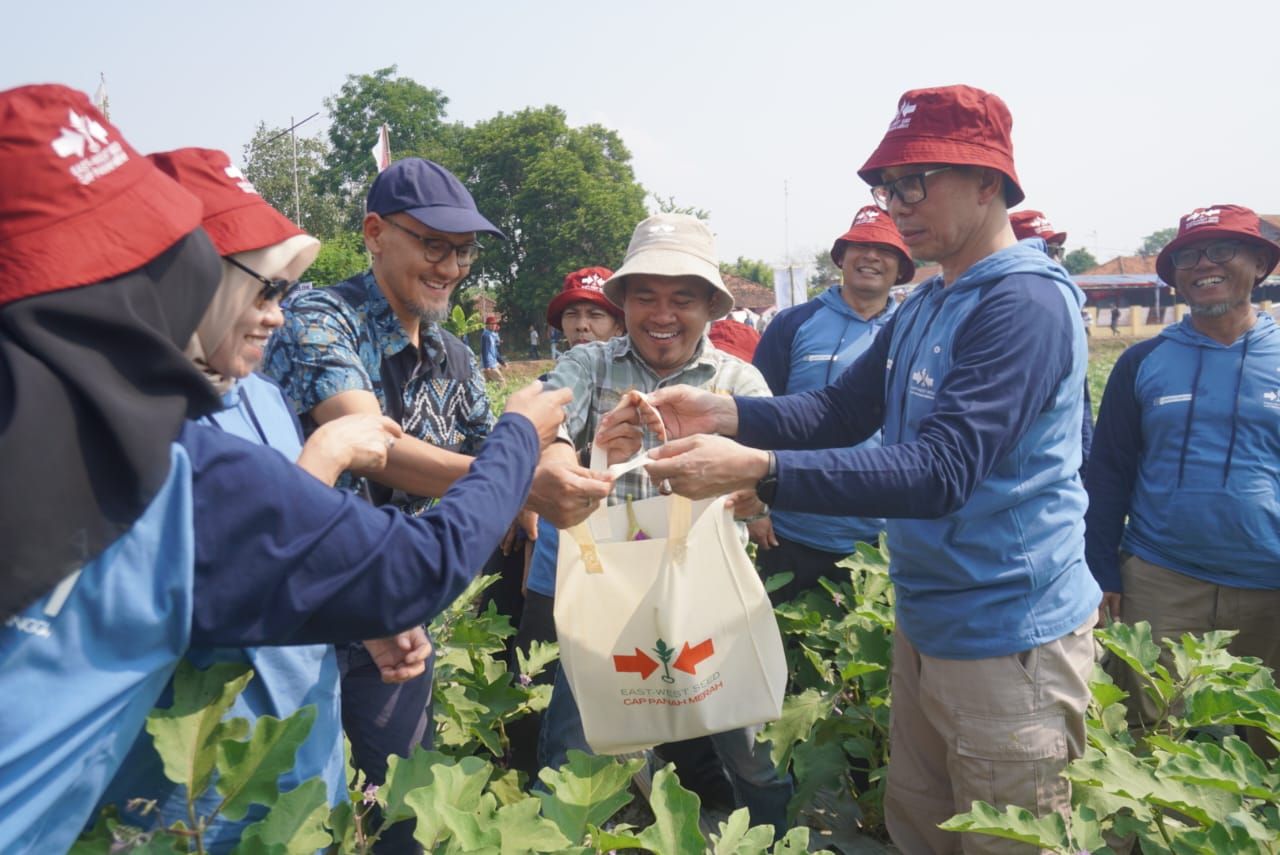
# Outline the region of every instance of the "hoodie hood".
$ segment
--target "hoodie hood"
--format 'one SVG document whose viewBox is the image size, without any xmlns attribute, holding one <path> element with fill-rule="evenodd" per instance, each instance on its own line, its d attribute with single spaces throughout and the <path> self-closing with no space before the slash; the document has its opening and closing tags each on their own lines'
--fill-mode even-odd
<svg viewBox="0 0 1280 855">
<path fill-rule="evenodd" d="M 844 299 L 842 293 L 840 285 L 833 285 L 819 295 L 817 299 L 826 308 L 847 318 L 865 321 L 862 317 L 855 312 Z M 898 304 L 890 295 L 884 311 L 875 317 L 885 321 L 896 311 Z"/>
<path fill-rule="evenodd" d="M 959 279 L 945 289 L 948 293 L 957 294 L 984 286 L 1014 274 L 1031 274 L 1043 276 L 1063 284 L 1075 298 L 1078 308 L 1083 307 L 1086 298 L 1064 268 L 1046 254 L 1043 241 L 1039 239 L 1028 239 L 993 253 L 970 267 Z M 916 292 L 928 292 L 943 288 L 942 277 L 939 273 L 916 288 Z"/>
<path fill-rule="evenodd" d="M 1199 331 L 1193 326 L 1191 317 L 1188 313 L 1180 322 L 1165 327 L 1158 335 L 1188 346 L 1222 349 L 1230 349 Z M 1234 348 L 1248 342 L 1250 347 L 1272 336 L 1280 335 L 1280 328 L 1269 314 L 1259 311 L 1255 325 L 1229 347 Z"/>
</svg>

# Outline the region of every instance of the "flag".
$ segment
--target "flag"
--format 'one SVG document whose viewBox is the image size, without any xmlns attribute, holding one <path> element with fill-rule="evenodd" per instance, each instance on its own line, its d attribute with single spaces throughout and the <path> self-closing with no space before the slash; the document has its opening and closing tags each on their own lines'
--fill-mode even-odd
<svg viewBox="0 0 1280 855">
<path fill-rule="evenodd" d="M 109 118 L 108 111 L 108 100 L 105 79 L 105 75 L 100 72 L 100 83 L 95 92 L 92 100 L 95 107 L 102 113 L 104 117 Z"/>
<path fill-rule="evenodd" d="M 371 153 L 377 167 L 378 172 L 385 170 L 391 163 L 389 144 L 389 130 L 387 124 L 382 124 L 379 129 L 379 134 L 377 143 L 371 151 Z"/>
</svg>

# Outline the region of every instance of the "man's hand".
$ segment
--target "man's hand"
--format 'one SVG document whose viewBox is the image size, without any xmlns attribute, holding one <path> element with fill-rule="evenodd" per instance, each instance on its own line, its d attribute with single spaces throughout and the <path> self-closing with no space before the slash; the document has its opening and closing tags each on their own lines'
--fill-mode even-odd
<svg viewBox="0 0 1280 855">
<path fill-rule="evenodd" d="M 538 433 L 541 446 L 544 450 L 556 438 L 557 430 L 566 418 L 564 408 L 572 399 L 572 390 L 565 388 L 546 392 L 542 392 L 542 383 L 536 380 L 508 396 L 504 412 L 519 414 L 529 419 L 533 424 Z"/>
<path fill-rule="evenodd" d="M 769 516 L 759 516 L 768 513 L 768 508 L 759 498 L 753 489 L 736 491 L 726 501 L 725 507 L 732 511 L 735 520 L 742 521 L 751 518 L 756 518 L 747 523 L 747 529 L 750 540 L 757 545 L 758 549 L 766 551 L 779 545 Z"/>
<path fill-rule="evenodd" d="M 392 420 L 380 415 L 362 413 L 342 416 L 321 425 L 308 439 L 297 461 L 298 466 L 331 486 L 344 470 L 378 471 L 385 467 L 390 449 L 403 435 L 402 428 Z"/>
<path fill-rule="evenodd" d="M 692 499 L 701 499 L 741 490 L 754 489 L 754 485 L 768 473 L 769 460 L 767 452 L 745 447 L 725 437 L 698 435 L 668 442 L 650 453 L 654 461 L 645 467 L 651 479 L 657 484 L 667 479 L 673 491 Z"/>
<path fill-rule="evenodd" d="M 545 518 L 558 529 L 566 529 L 588 518 L 613 489 L 613 478 L 604 472 L 596 472 L 573 463 L 572 450 L 560 443 L 567 450 L 571 461 L 543 458 L 535 472 L 527 506 Z"/>
<path fill-rule="evenodd" d="M 666 427 L 669 439 L 686 437 L 701 433 L 731 436 L 737 434 L 738 418 L 736 403 L 731 396 L 717 394 L 685 385 L 678 385 L 660 389 L 648 396 L 650 403 L 658 410 Z"/>
<path fill-rule="evenodd" d="M 1122 622 L 1121 608 L 1122 604 L 1122 594 L 1118 592 L 1104 592 L 1099 608 L 1098 622 L 1100 626 L 1106 626 L 1113 622 Z"/>
<path fill-rule="evenodd" d="M 363 643 L 375 663 L 379 668 L 383 682 L 388 683 L 400 683 L 417 677 L 425 671 L 426 663 L 432 651 L 432 646 L 423 627 L 418 626 L 387 638 L 367 640 Z"/>
<path fill-rule="evenodd" d="M 608 464 L 613 465 L 627 460 L 641 450 L 644 430 L 649 430 L 656 434 L 660 442 L 666 442 L 666 432 L 661 416 L 644 394 L 636 390 L 631 390 L 623 395 L 619 403 L 600 420 L 593 445 L 606 451 Z"/>
</svg>

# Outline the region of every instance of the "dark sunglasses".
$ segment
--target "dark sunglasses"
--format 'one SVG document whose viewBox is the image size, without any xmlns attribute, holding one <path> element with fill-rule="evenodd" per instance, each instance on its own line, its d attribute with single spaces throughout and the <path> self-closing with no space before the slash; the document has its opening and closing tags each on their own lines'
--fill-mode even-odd
<svg viewBox="0 0 1280 855">
<path fill-rule="evenodd" d="M 264 304 L 277 299 L 282 303 L 298 286 L 300 280 L 270 279 L 228 256 L 224 257 L 226 261 L 261 282 L 264 286 L 257 299 Z"/>
</svg>

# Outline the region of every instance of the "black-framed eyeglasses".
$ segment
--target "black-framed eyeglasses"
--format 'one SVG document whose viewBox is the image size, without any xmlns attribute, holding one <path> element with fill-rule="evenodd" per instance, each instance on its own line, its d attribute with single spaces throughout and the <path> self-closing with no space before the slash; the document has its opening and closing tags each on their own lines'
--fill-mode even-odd
<svg viewBox="0 0 1280 855">
<path fill-rule="evenodd" d="M 1205 248 L 1186 247 L 1179 249 L 1172 253 L 1170 257 L 1174 268 L 1184 270 L 1193 268 L 1197 265 L 1202 254 L 1212 263 L 1223 264 L 1235 257 L 1242 244 L 1236 241 L 1221 241 L 1208 244 Z"/>
<path fill-rule="evenodd" d="M 871 188 L 871 194 L 878 207 L 887 212 L 892 198 L 896 196 L 903 204 L 917 204 L 927 198 L 925 179 L 932 175 L 952 169 L 954 166 L 947 165 L 922 172 L 903 176 L 890 182 L 876 185 Z"/>
<path fill-rule="evenodd" d="M 266 303 L 276 299 L 282 303 L 298 286 L 300 280 L 289 280 L 280 278 L 270 279 L 264 276 L 229 256 L 224 259 L 229 263 L 248 274 L 263 284 L 263 288 L 257 297 L 258 301 Z"/>
<path fill-rule="evenodd" d="M 1051 259 L 1062 260 L 1065 255 L 1065 248 L 1062 244 L 1048 243 L 1047 246 L 1047 253 Z"/>
<path fill-rule="evenodd" d="M 478 258 L 483 246 L 474 242 L 455 244 L 447 240 L 423 236 L 391 219 L 383 218 L 384 221 L 411 236 L 421 243 L 427 261 L 431 263 L 439 263 L 445 260 L 451 252 L 456 255 L 457 263 L 460 268 L 470 267 Z"/>
</svg>

